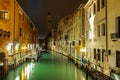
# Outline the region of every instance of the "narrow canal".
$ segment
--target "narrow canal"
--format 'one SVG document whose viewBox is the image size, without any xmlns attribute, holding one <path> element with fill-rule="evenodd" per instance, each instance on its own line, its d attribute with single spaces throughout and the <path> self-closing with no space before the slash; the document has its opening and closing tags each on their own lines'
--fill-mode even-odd
<svg viewBox="0 0 120 80">
<path fill-rule="evenodd" d="M 7 74 L 6 80 L 92 80 L 88 75 L 88 79 L 86 79 L 86 74 L 84 70 L 80 69 L 77 68 L 72 62 L 68 61 L 68 58 L 60 54 L 53 52 L 46 52 L 48 53 L 44 53 L 41 57 L 38 62 L 30 62 L 24 63 L 21 65 L 15 70 L 11 70 L 8 75 Z"/>
</svg>

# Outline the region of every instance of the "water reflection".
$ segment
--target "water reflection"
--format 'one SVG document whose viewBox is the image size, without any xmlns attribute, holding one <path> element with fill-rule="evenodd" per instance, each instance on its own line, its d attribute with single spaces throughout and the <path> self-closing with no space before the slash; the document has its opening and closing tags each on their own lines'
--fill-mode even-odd
<svg viewBox="0 0 120 80">
<path fill-rule="evenodd" d="M 49 54 L 43 54 L 41 60 L 40 58 L 39 62 L 33 62 L 25 63 L 18 67 L 15 71 L 11 71 L 8 75 L 6 80 L 86 80 L 86 75 L 85 71 L 82 70 L 77 68 L 73 63 L 68 61 L 67 57 L 64 56 L 59 54 L 53 53 Z M 89 76 L 89 79 L 87 80 L 92 80 Z"/>
<path fill-rule="evenodd" d="M 18 75 L 15 80 L 20 80 L 20 77 Z"/>
<path fill-rule="evenodd" d="M 34 65 L 36 64 L 32 63 L 30 63 L 26 65 L 25 68 L 22 69 L 21 74 L 21 80 L 30 80 L 30 74 L 31 76 L 34 71 Z"/>
</svg>

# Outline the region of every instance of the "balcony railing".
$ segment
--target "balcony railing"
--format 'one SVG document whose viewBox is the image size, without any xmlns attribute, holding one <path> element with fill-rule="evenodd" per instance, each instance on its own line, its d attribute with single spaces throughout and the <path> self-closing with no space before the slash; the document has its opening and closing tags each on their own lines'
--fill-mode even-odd
<svg viewBox="0 0 120 80">
<path fill-rule="evenodd" d="M 112 33 L 111 35 L 111 39 L 114 40 L 119 39 L 120 37 L 120 33 Z"/>
</svg>

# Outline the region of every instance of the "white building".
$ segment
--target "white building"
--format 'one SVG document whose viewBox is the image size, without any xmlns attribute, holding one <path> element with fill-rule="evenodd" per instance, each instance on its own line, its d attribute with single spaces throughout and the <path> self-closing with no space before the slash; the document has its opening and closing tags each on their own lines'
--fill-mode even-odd
<svg viewBox="0 0 120 80">
<path fill-rule="evenodd" d="M 116 73 L 120 73 L 120 10 L 119 5 L 120 7 L 120 1 L 118 0 L 108 0 L 107 3 L 107 20 L 108 34 L 108 45 L 109 53 L 110 51 L 108 58 L 109 56 L 108 60 L 109 62 L 109 66 L 112 71 Z M 119 79 L 117 80 L 120 80 L 120 76 Z"/>
<path fill-rule="evenodd" d="M 89 58 L 92 64 L 90 65 L 94 68 L 101 72 L 110 76 L 111 74 L 109 73 L 119 73 L 120 71 L 120 44 L 119 46 L 120 40 L 120 12 L 119 7 L 120 1 L 116 0 L 89 0 L 85 6 L 85 32 L 86 36 L 85 40 L 86 42 L 85 47 L 86 45 L 86 54 L 88 54 L 88 57 L 86 58 Z"/>
<path fill-rule="evenodd" d="M 101 72 L 103 72 L 109 75 L 108 73 L 109 69 L 109 68 L 105 66 L 108 66 L 108 62 L 107 60 L 108 54 L 106 57 L 105 52 L 107 51 L 106 40 L 106 13 L 105 0 L 89 0 L 85 6 L 84 5 L 85 11 L 85 36 L 86 34 L 85 38 L 86 54 L 86 58 L 90 60 L 91 64 L 91 68 L 92 67 L 96 69 Z"/>
</svg>

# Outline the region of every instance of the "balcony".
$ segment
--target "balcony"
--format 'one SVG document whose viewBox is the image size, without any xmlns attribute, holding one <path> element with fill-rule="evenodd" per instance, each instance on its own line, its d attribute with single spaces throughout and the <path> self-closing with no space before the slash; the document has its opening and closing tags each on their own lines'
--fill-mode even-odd
<svg viewBox="0 0 120 80">
<path fill-rule="evenodd" d="M 120 39 L 120 33 L 111 33 L 111 37 L 112 41 L 116 41 L 116 40 Z"/>
</svg>

